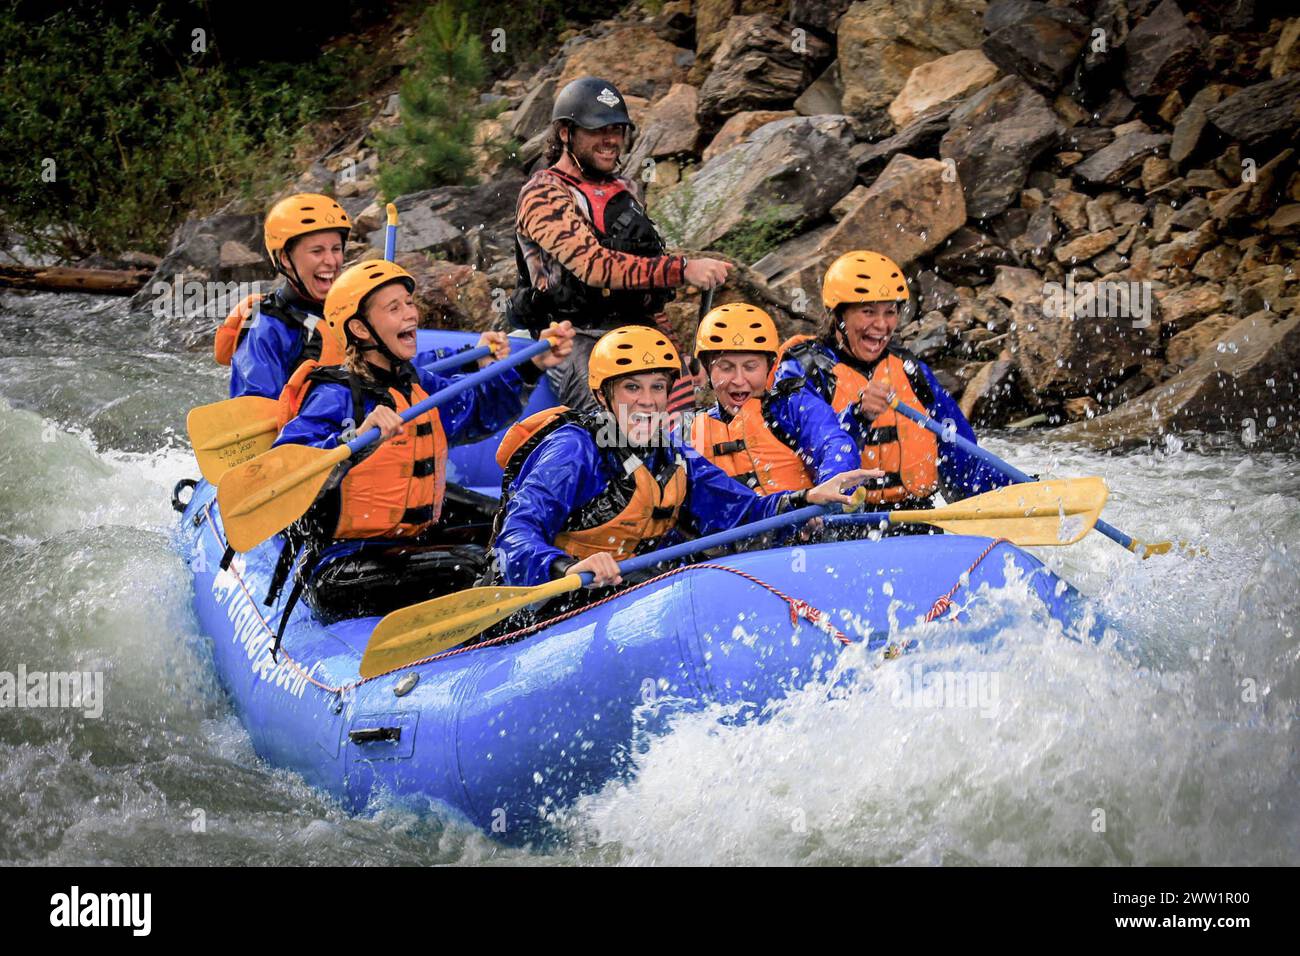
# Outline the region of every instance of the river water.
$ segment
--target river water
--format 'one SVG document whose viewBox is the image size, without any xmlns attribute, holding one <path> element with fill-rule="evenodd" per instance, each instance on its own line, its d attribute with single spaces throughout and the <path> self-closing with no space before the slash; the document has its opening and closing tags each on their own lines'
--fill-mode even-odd
<svg viewBox="0 0 1300 956">
<path fill-rule="evenodd" d="M 993 450 L 1028 472 L 1066 476 L 1101 474 L 1113 490 L 1107 520 L 1133 534 L 1186 540 L 1207 550 L 1139 561 L 1097 534 L 1069 548 L 1040 549 L 1040 557 L 1099 603 L 1124 636 L 1097 648 L 1050 634 L 1021 589 L 1006 587 L 989 606 L 1006 623 L 1002 638 L 976 665 L 998 681 L 981 707 L 927 705 L 911 662 L 792 694 L 763 723 L 731 723 L 710 712 L 681 719 L 669 735 L 645 740 L 635 778 L 585 798 L 556 823 L 556 839 L 543 848 L 509 848 L 409 803 L 352 817 L 294 775 L 260 763 L 219 688 L 192 611 L 188 567 L 170 545 L 175 516 L 167 499 L 176 479 L 197 474 L 182 427 L 188 407 L 224 397 L 225 375 L 204 352 L 186 352 L 151 322 L 127 315 L 123 301 L 88 296 L 4 293 L 0 306 L 0 671 L 99 671 L 105 675 L 105 706 L 98 720 L 69 709 L 0 709 L 0 863 L 77 864 L 559 863 L 920 864 L 1300 864 L 1300 648 L 1300 469 L 1295 458 L 1234 447 L 1203 455 L 1172 441 L 1157 451 L 1111 457 L 1025 435 L 987 440 Z M 929 663 L 970 668 L 959 645 Z"/>
</svg>

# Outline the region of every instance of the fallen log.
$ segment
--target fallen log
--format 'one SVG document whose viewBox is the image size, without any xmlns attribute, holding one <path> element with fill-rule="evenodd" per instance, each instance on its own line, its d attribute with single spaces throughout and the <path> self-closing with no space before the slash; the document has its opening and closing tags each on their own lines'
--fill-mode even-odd
<svg viewBox="0 0 1300 956">
<path fill-rule="evenodd" d="M 37 267 L 0 264 L 0 286 L 29 290 L 75 292 L 89 292 L 119 295 L 131 295 L 140 289 L 153 273 L 150 269 L 109 270 L 66 267 Z"/>
</svg>

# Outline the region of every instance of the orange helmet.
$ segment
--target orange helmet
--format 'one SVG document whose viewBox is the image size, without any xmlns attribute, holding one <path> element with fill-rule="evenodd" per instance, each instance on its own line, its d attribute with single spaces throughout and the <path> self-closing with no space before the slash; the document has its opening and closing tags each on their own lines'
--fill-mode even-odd
<svg viewBox="0 0 1300 956">
<path fill-rule="evenodd" d="M 822 294 L 824 308 L 833 312 L 838 305 L 874 301 L 897 301 L 910 299 L 907 282 L 900 267 L 890 258 L 875 252 L 860 250 L 846 253 L 838 258 L 827 270 L 823 279 Z"/>
<path fill-rule="evenodd" d="M 598 393 L 605 382 L 621 376 L 651 371 L 666 371 L 672 376 L 679 375 L 682 369 L 680 356 L 667 337 L 656 328 L 644 326 L 624 326 L 609 331 L 600 338 L 593 348 L 588 361 L 588 378 L 590 388 Z"/>
<path fill-rule="evenodd" d="M 695 352 L 696 357 L 702 357 L 703 353 L 731 351 L 762 352 L 775 355 L 778 349 L 779 339 L 775 323 L 768 313 L 757 307 L 742 303 L 731 303 L 719 306 L 711 310 L 700 323 L 697 333 Z"/>
<path fill-rule="evenodd" d="M 394 281 L 402 282 L 410 293 L 415 291 L 415 280 L 405 269 L 389 261 L 372 259 L 360 262 L 343 271 L 332 285 L 326 297 L 322 322 L 322 364 L 336 364 L 344 359 L 348 339 L 347 322 L 358 316 L 362 301 L 368 295 L 382 286 Z M 338 355 L 333 361 L 326 361 L 326 347 L 331 348 L 331 355 Z"/>
<path fill-rule="evenodd" d="M 266 251 L 275 267 L 280 268 L 278 254 L 290 240 L 310 233 L 327 230 L 341 231 L 345 244 L 350 234 L 352 224 L 347 214 L 335 200 L 325 195 L 310 193 L 299 193 L 278 201 L 268 213 L 264 225 L 264 239 Z"/>
</svg>

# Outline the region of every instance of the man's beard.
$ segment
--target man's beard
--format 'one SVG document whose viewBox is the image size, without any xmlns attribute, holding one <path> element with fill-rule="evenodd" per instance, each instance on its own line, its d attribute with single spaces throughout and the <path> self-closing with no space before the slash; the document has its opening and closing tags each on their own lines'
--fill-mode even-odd
<svg viewBox="0 0 1300 956">
<path fill-rule="evenodd" d="M 623 154 L 621 148 L 618 158 L 610 171 L 606 172 L 599 168 L 593 149 L 580 150 L 570 145 L 570 150 L 584 176 L 593 180 L 612 180 L 618 175 Z"/>
</svg>

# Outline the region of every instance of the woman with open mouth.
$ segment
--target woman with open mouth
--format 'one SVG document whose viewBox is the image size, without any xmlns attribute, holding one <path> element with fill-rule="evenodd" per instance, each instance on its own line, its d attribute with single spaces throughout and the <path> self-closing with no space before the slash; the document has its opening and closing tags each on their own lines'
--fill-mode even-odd
<svg viewBox="0 0 1300 956">
<path fill-rule="evenodd" d="M 769 390 L 768 385 L 777 355 L 779 338 L 774 321 L 764 310 L 741 302 L 717 306 L 704 317 L 698 329 L 695 354 L 705 368 L 718 403 L 694 417 L 691 430 L 693 446 L 705 457 L 759 494 L 805 490 L 839 473 L 858 467 L 859 454 L 851 439 L 843 431 L 832 408 L 799 378 L 788 378 Z"/>
<path fill-rule="evenodd" d="M 572 330 L 565 322 L 544 332 L 553 347 L 517 369 L 511 369 L 404 423 L 399 414 L 451 384 L 459 376 L 443 377 L 416 364 L 418 315 L 414 299 L 415 281 L 403 268 L 385 260 L 367 260 L 345 270 L 327 293 L 321 330 L 330 347 L 345 355 L 342 365 L 327 366 L 307 361 L 294 373 L 279 399 L 282 429 L 274 445 L 294 443 L 330 450 L 373 427 L 383 435 L 287 534 L 278 585 L 283 586 L 296 552 L 306 547 L 290 607 L 302 589 L 318 615 L 329 619 L 385 613 L 396 606 L 466 584 L 482 571 L 482 550 L 459 549 L 453 575 L 438 555 L 420 557 L 422 548 L 447 551 L 436 538 L 446 491 L 448 446 L 476 441 L 493 434 L 518 417 L 543 370 L 561 362 L 572 348 Z M 328 592 L 331 584 L 347 577 L 333 568 L 344 560 L 363 561 L 371 576 L 384 578 L 375 560 L 391 562 L 389 577 L 400 578 L 400 589 L 351 588 L 347 602 Z M 477 361 L 482 369 L 510 351 L 505 332 L 484 332 L 478 341 L 494 353 Z"/>
<path fill-rule="evenodd" d="M 502 440 L 496 460 L 504 468 L 502 505 L 494 537 L 497 579 L 511 586 L 534 585 L 570 574 L 592 572 L 594 588 L 622 583 L 617 561 L 670 542 L 680 526 L 698 534 L 714 533 L 809 504 L 848 503 L 851 490 L 878 472 L 849 469 L 805 490 L 759 495 L 724 472 L 665 429 L 670 390 L 683 365 L 676 350 L 661 331 L 641 326 L 625 326 L 604 334 L 592 350 L 587 379 L 601 411 L 592 415 L 560 407 L 541 411 L 514 425 Z"/>
<path fill-rule="evenodd" d="M 230 398 L 251 395 L 275 399 L 301 361 L 322 359 L 328 365 L 342 361 L 342 353 L 321 355 L 328 345 L 316 329 L 323 311 L 325 299 L 341 271 L 351 224 L 346 211 L 332 198 L 319 194 L 301 193 L 275 203 L 264 222 L 265 247 L 274 269 L 286 280 L 267 296 L 249 295 L 234 308 L 217 331 L 213 352 L 218 363 L 231 366 Z"/>
<path fill-rule="evenodd" d="M 838 413 L 842 428 L 852 437 L 861 454 L 861 468 L 881 469 L 883 475 L 867 484 L 867 502 L 876 510 L 931 508 L 939 491 L 948 502 L 1006 485 L 1009 479 L 952 443 L 942 443 L 934 434 L 891 408 L 891 397 L 947 425 L 973 443 L 977 436 L 958 406 L 925 363 L 892 340 L 911 292 L 898 263 L 877 252 L 862 250 L 846 253 L 829 266 L 823 281 L 823 303 L 831 318 L 822 336 L 795 335 L 780 348 L 775 382 L 803 379 Z"/>
</svg>

